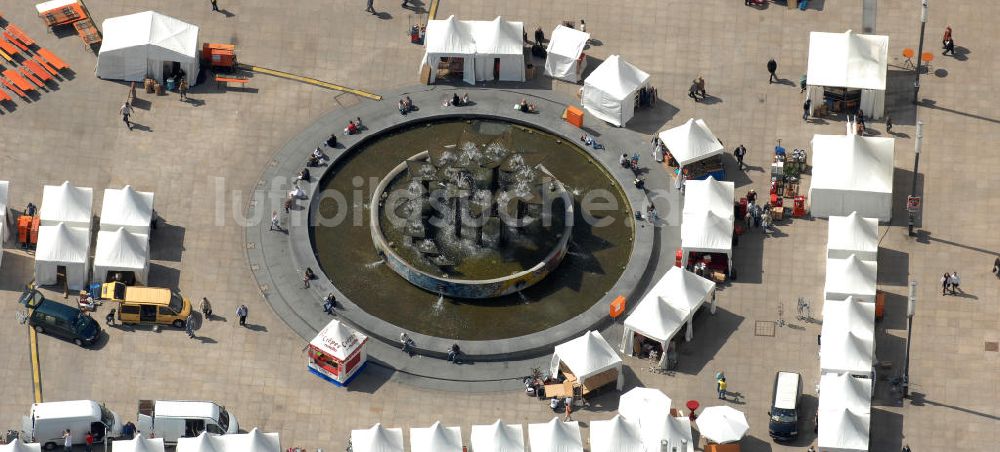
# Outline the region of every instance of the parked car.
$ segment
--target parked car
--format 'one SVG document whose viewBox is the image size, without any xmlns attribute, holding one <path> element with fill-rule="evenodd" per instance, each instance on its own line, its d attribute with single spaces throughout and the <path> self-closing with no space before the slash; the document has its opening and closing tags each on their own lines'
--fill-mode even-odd
<svg viewBox="0 0 1000 452">
<path fill-rule="evenodd" d="M 91 317 L 76 307 L 68 306 L 47 298 L 35 289 L 27 289 L 21 296 L 19 302 L 30 310 L 28 317 L 28 325 L 35 329 L 37 333 L 50 335 L 68 340 L 79 346 L 92 346 L 98 339 L 102 331 L 100 325 Z"/>
</svg>

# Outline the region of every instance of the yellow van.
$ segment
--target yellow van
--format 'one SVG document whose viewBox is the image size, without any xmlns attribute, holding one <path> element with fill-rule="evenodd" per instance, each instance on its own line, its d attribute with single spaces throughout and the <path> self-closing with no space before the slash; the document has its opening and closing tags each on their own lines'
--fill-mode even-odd
<svg viewBox="0 0 1000 452">
<path fill-rule="evenodd" d="M 183 328 L 185 321 L 190 315 L 192 310 L 190 301 L 178 292 L 163 288 L 128 286 L 120 282 L 104 283 L 101 289 L 101 298 L 121 303 L 116 313 L 118 320 L 124 324 L 152 323 L 161 324 L 171 324 L 178 328 Z"/>
</svg>

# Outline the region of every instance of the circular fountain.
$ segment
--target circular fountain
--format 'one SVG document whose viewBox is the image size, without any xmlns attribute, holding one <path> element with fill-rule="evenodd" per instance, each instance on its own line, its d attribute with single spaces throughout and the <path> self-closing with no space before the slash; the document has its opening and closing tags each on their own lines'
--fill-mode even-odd
<svg viewBox="0 0 1000 452">
<path fill-rule="evenodd" d="M 429 292 L 448 297 L 482 299 L 499 297 L 521 291 L 540 281 L 558 266 L 566 254 L 573 231 L 573 198 L 562 183 L 541 164 L 529 165 L 521 152 L 511 151 L 510 128 L 500 135 L 471 134 L 468 129 L 454 145 L 418 153 L 395 167 L 376 187 L 370 205 L 370 226 L 374 246 L 390 268 L 409 282 Z"/>
</svg>

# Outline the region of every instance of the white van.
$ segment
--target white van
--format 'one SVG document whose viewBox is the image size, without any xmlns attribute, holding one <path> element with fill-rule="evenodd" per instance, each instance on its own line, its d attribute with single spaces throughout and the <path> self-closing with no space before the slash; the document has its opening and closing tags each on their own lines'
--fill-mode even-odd
<svg viewBox="0 0 1000 452">
<path fill-rule="evenodd" d="M 237 419 L 227 412 L 225 408 L 213 402 L 201 401 L 162 401 L 140 400 L 138 416 L 138 430 L 146 437 L 151 431 L 157 438 L 163 438 L 165 443 L 174 444 L 180 437 L 197 437 L 201 432 L 206 432 L 211 435 L 237 434 L 239 428 Z"/>
<path fill-rule="evenodd" d="M 22 437 L 41 444 L 47 451 L 63 445 L 63 432 L 69 428 L 74 444 L 83 444 L 87 432 L 93 433 L 96 442 L 103 442 L 107 436 L 113 438 L 120 436 L 122 425 L 118 415 L 97 402 L 88 400 L 49 402 L 33 404 L 29 415 L 22 418 Z"/>
</svg>

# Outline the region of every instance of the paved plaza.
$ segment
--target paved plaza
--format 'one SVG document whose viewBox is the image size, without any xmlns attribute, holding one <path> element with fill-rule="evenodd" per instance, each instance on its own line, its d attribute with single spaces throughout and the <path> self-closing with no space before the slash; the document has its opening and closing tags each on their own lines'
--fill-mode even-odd
<svg viewBox="0 0 1000 452">
<path fill-rule="evenodd" d="M 451 364 L 428 356 L 408 358 L 384 344 L 372 343 L 372 355 L 398 370 L 372 364 L 347 388 L 337 388 L 307 373 L 303 336 L 277 316 L 262 295 L 242 219 L 254 188 L 279 151 L 321 116 L 361 109 L 397 116 L 394 97 L 376 103 L 347 94 L 258 74 L 242 89 L 220 90 L 213 81 L 193 87 L 185 103 L 174 92 L 162 97 L 139 93 L 133 132 L 123 125 L 117 111 L 129 91 L 126 83 L 98 80 L 92 73 L 97 59 L 75 37 L 47 33 L 30 2 L 0 1 L 2 16 L 64 59 L 75 72 L 29 103 L 15 98 L 16 108 L 0 106 L 0 180 L 10 180 L 10 207 L 19 210 L 29 201 L 40 204 L 43 185 L 66 181 L 95 189 L 95 214 L 99 213 L 102 189 L 127 185 L 156 193 L 156 209 L 164 222 L 152 233 L 150 286 L 177 287 L 193 301 L 210 298 L 220 319 L 203 323 L 191 340 L 180 330 L 106 328 L 109 339 L 90 351 L 43 335 L 38 338 L 44 400 L 95 399 L 134 422 L 138 399 L 217 400 L 239 418 L 241 428 L 280 432 L 283 446 L 342 451 L 350 431 L 380 422 L 389 427 L 426 427 L 437 421 L 462 427 L 466 445 L 472 424 L 546 422 L 554 415 L 545 403 L 525 396 L 515 380 L 548 357 L 512 363 L 477 363 L 455 370 L 456 381 L 418 377 Z M 919 35 L 918 0 L 879 0 L 876 33 L 890 36 L 887 111 L 896 125 L 893 223 L 880 226 L 878 289 L 888 292 L 886 318 L 876 326 L 877 359 L 893 363 L 876 383 L 872 410 L 871 451 L 896 452 L 906 443 L 915 451 L 946 450 L 991 451 L 1000 440 L 1000 356 L 994 344 L 1000 340 L 1000 280 L 989 271 L 1000 250 L 1000 171 L 1000 155 L 991 149 L 1000 139 L 1000 116 L 992 110 L 1000 65 L 991 49 L 1000 2 L 973 0 L 931 0 L 924 50 L 936 55 L 921 83 L 919 107 L 911 105 L 913 71 L 903 68 L 902 48 L 916 48 Z M 626 127 L 644 143 L 656 132 L 702 117 L 728 149 L 746 144 L 750 169 L 741 173 L 726 155 L 728 179 L 736 182 L 737 197 L 751 188 L 766 193 L 773 145 L 809 149 L 812 134 L 843 134 L 842 118 L 802 122 L 798 80 L 806 68 L 809 31 L 861 31 L 861 1 L 811 0 L 808 11 L 788 10 L 782 2 L 757 10 L 735 0 L 535 1 L 442 0 L 436 17 L 487 20 L 499 16 L 550 32 L 558 22 L 585 19 L 594 41 L 588 51 L 592 67 L 616 53 L 652 75 L 661 103 L 640 111 Z M 644 386 L 662 389 L 680 409 L 685 400 L 715 403 L 714 373 L 723 370 L 740 401 L 727 403 L 746 413 L 751 429 L 741 446 L 747 451 L 804 450 L 816 439 L 807 418 L 800 439 L 790 444 L 771 443 L 766 430 L 775 371 L 798 371 L 805 378 L 805 417 L 811 418 L 817 404 L 819 324 L 795 320 L 795 300 L 805 296 L 817 318 L 822 305 L 827 220 L 807 218 L 778 222 L 778 233 L 765 237 L 755 230 L 742 237 L 733 252 L 739 279 L 719 290 L 719 312 L 696 317 L 694 340 L 681 346 L 679 368 L 671 374 L 650 374 L 646 360 L 626 358 L 626 388 Z M 239 60 L 381 94 L 417 90 L 422 47 L 410 43 L 405 31 L 419 18 L 395 1 L 376 0 L 377 17 L 364 12 L 365 2 L 218 0 L 222 13 L 213 13 L 208 1 L 103 0 L 87 2 L 96 20 L 153 9 L 201 27 L 200 42 L 236 43 Z M 7 245 L 0 270 L 0 360 L 0 430 L 17 427 L 33 400 L 28 334 L 15 320 L 19 290 L 32 278 L 32 256 Z M 508 96 L 482 90 L 517 89 L 550 103 L 573 99 L 579 86 L 539 76 L 525 83 L 455 88 L 498 103 Z M 902 368 L 906 334 L 907 282 L 919 283 L 913 328 L 910 399 L 900 402 L 884 379 Z M 912 181 L 915 121 L 926 123 L 917 184 L 924 203 L 915 238 L 907 236 L 904 202 Z M 667 215 L 654 240 L 652 279 L 670 269 L 679 240 L 679 222 Z M 613 417 L 618 395 L 611 390 L 592 398 L 590 407 L 574 414 L 588 439 L 587 422 Z M 680 211 L 665 168 L 652 167 L 646 185 L 671 194 L 657 201 L 659 212 Z M 941 296 L 939 275 L 953 271 L 962 274 L 964 295 Z M 685 95 L 691 79 L 702 74 L 713 102 L 695 103 Z M 940 55 L 939 37 L 950 23 L 959 51 L 956 57 Z M 474 384 L 461 379 L 494 368 L 499 381 Z M 765 63 L 774 57 L 783 83 L 768 84 Z M 242 303 L 249 307 L 249 329 L 238 326 L 235 307 Z M 620 323 L 603 331 L 614 346 L 621 336 Z M 870 124 L 877 136 L 888 136 L 883 123 Z M 782 309 L 785 326 L 768 330 Z M 560 111 L 542 110 L 547 121 L 557 120 Z"/>
</svg>

